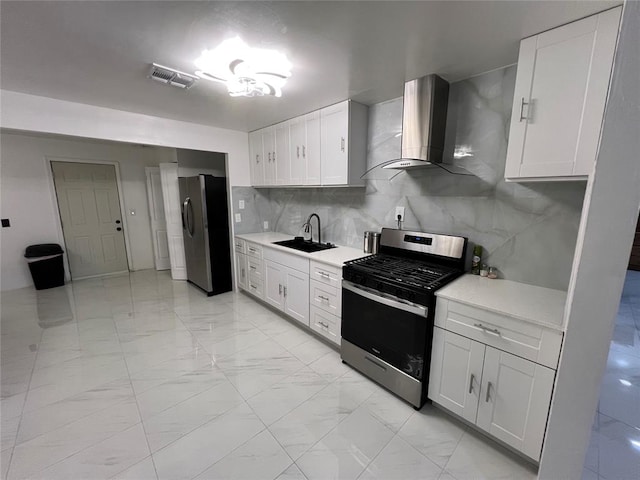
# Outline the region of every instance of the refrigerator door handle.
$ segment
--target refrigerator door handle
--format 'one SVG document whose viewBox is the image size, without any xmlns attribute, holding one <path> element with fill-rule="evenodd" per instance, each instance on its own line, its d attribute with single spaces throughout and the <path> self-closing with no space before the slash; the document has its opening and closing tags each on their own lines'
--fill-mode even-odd
<svg viewBox="0 0 640 480">
<path fill-rule="evenodd" d="M 186 230 L 185 216 L 186 200 L 181 204 L 181 216 L 182 226 L 183 230 Z"/>
<path fill-rule="evenodd" d="M 193 224 L 193 219 L 194 215 L 192 203 L 190 197 L 187 197 L 185 201 L 186 219 L 186 231 L 190 238 L 193 238 L 194 229 Z"/>
</svg>

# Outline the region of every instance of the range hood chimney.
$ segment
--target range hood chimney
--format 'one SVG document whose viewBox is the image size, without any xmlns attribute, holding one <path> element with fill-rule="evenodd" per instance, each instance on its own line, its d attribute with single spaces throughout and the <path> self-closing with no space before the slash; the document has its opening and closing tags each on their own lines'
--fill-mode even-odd
<svg viewBox="0 0 640 480">
<path fill-rule="evenodd" d="M 449 85 L 445 80 L 434 74 L 433 74 L 405 82 L 404 95 L 402 131 L 401 158 L 382 167 L 381 168 L 403 170 L 417 168 L 441 163 L 443 158 L 448 99 Z"/>
</svg>

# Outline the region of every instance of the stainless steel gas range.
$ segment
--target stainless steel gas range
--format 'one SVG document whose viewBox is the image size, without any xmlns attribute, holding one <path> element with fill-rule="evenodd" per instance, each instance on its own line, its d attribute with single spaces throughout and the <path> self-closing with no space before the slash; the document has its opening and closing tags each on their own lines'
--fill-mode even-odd
<svg viewBox="0 0 640 480">
<path fill-rule="evenodd" d="M 467 239 L 463 237 L 390 229 L 384 228 L 381 234 L 379 254 L 347 262 L 343 268 L 342 299 L 342 332 L 341 355 L 343 361 L 395 393 L 418 409 L 426 402 L 436 297 L 433 292 L 463 274 L 467 243 Z"/>
</svg>

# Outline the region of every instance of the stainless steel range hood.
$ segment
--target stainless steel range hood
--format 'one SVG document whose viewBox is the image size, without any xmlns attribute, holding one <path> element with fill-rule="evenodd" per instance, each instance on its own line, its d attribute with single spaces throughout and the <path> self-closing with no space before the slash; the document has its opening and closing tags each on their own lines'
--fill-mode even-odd
<svg viewBox="0 0 640 480">
<path fill-rule="evenodd" d="M 381 168 L 388 169 L 405 170 L 423 167 L 441 163 L 443 158 L 449 87 L 449 83 L 437 75 L 431 74 L 405 83 L 404 96 L 402 130 L 401 158 L 386 164 Z"/>
</svg>

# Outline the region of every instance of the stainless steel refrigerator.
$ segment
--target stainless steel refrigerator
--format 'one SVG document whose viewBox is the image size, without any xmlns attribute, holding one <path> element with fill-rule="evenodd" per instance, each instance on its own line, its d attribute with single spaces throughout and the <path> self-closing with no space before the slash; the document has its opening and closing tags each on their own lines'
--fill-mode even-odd
<svg viewBox="0 0 640 480">
<path fill-rule="evenodd" d="M 227 202 L 226 178 L 202 174 L 194 177 L 179 177 L 183 232 L 188 281 L 202 289 L 209 296 L 232 290 L 230 237 L 229 239 L 229 220 Z"/>
</svg>

